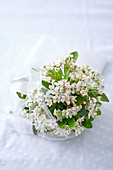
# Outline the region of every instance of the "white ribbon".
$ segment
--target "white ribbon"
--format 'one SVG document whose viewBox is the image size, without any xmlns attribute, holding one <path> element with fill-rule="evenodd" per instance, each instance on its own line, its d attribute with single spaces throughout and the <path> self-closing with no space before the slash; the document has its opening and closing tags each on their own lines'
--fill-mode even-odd
<svg viewBox="0 0 113 170">
<path fill-rule="evenodd" d="M 37 89 L 38 85 L 40 82 L 40 76 L 39 72 L 35 72 L 37 73 L 31 73 L 29 77 L 28 88 L 27 86 L 27 91 L 34 89 Z M 54 119 L 51 113 L 45 103 L 43 101 L 42 106 L 42 107 L 45 112 L 50 119 Z"/>
<path fill-rule="evenodd" d="M 49 118 L 54 120 L 54 119 L 51 113 L 45 103 L 43 103 L 42 106 L 43 109 L 48 116 Z"/>
</svg>

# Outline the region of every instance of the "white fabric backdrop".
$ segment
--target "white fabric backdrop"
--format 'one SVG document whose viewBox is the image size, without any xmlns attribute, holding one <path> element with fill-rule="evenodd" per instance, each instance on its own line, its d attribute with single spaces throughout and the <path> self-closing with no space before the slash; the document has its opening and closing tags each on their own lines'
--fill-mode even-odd
<svg viewBox="0 0 113 170">
<path fill-rule="evenodd" d="M 77 138 L 65 141 L 47 141 L 37 136 L 23 135 L 8 130 L 5 126 L 4 121 L 0 122 L 0 170 L 6 170 L 10 169 L 17 170 L 28 170 L 39 169 L 55 170 L 59 169 L 72 170 L 76 169 L 81 170 L 100 170 L 113 169 L 113 116 L 113 94 L 113 56 L 112 58 L 113 50 L 113 0 L 79 0 L 81 1 L 73 0 L 58 1 L 42 0 L 37 1 L 35 0 L 22 1 L 16 0 L 4 1 L 0 0 L 0 74 L 0 110 L 2 115 L 5 106 L 11 102 L 12 98 L 10 94 L 10 80 L 23 73 L 28 73 L 28 68 L 25 62 L 28 58 L 27 54 L 22 57 L 23 51 L 22 45 L 26 48 L 24 42 L 24 37 L 39 33 L 43 33 L 47 35 L 50 35 L 58 39 L 63 39 L 66 48 L 68 43 L 79 47 L 92 49 L 98 51 L 107 56 L 108 61 L 103 73 L 105 80 L 106 88 L 105 86 L 105 91 L 109 97 L 111 103 L 103 105 L 102 112 L 102 116 L 97 118 L 94 124 L 94 128 L 90 130 L 85 131 L 82 135 Z M 27 43 L 31 43 L 29 38 Z"/>
</svg>

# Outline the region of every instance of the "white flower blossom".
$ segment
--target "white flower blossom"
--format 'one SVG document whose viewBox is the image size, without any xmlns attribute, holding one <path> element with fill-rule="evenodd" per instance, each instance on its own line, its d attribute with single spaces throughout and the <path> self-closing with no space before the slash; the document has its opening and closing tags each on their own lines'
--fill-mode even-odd
<svg viewBox="0 0 113 170">
<path fill-rule="evenodd" d="M 55 67 L 55 71 L 57 72 L 61 69 L 59 67 Z"/>
</svg>

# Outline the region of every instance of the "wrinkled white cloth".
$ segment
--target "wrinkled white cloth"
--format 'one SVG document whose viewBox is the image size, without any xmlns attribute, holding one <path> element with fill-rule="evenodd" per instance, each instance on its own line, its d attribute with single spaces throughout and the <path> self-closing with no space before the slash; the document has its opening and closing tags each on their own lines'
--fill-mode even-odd
<svg viewBox="0 0 113 170">
<path fill-rule="evenodd" d="M 113 170 L 113 100 L 113 37 L 112 39 L 113 31 L 113 4 L 112 0 L 78 0 L 64 0 L 66 1 L 58 0 L 51 1 L 49 0 L 43 1 L 31 0 L 21 0 L 23 1 L 16 0 L 4 1 L 0 1 L 0 14 L 1 18 L 0 23 L 0 94 L 0 164 L 0 170 L 32 170 L 36 169 L 41 170 L 71 170 Z M 19 104 L 17 95 L 10 92 L 11 85 L 9 82 L 13 79 L 20 76 L 28 74 L 30 63 L 33 67 L 37 67 L 37 63 L 40 65 L 45 62 L 51 62 L 55 59 L 49 56 L 43 61 L 43 57 L 47 51 L 43 50 L 43 56 L 36 56 L 33 52 L 31 56 L 32 48 L 38 39 L 34 34 L 43 33 L 49 36 L 50 35 L 64 41 L 60 45 L 61 49 L 65 49 L 67 55 L 70 51 L 78 50 L 79 47 L 86 49 L 90 49 L 99 52 L 101 56 L 105 55 L 108 59 L 106 66 L 104 69 L 103 74 L 105 81 L 105 91 L 111 102 L 103 105 L 102 112 L 102 116 L 97 117 L 93 124 L 93 129 L 90 129 L 83 132 L 82 135 L 76 138 L 64 141 L 49 141 L 34 135 L 21 135 L 14 131 L 10 131 L 5 125 L 5 119 L 2 114 L 5 107 L 11 103 L 15 107 Z M 51 49 L 51 43 L 48 42 L 48 50 L 50 55 Z M 53 51 L 52 57 L 56 52 L 56 46 L 54 46 Z M 43 44 L 43 39 L 39 42 Z M 31 38 L 33 34 L 35 38 Z M 33 60 L 34 64 L 29 60 Z M 34 46 L 34 52 L 36 49 Z M 40 60 L 40 62 L 35 62 Z M 65 56 L 62 52 L 63 56 Z"/>
</svg>

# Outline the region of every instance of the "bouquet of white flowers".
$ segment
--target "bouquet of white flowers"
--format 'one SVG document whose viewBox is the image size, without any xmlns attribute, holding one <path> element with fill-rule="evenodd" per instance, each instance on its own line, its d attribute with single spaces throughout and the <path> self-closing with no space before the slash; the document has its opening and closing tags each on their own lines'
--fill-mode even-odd
<svg viewBox="0 0 113 170">
<path fill-rule="evenodd" d="M 22 110 L 22 115 L 32 121 L 33 129 L 34 134 L 48 134 L 54 136 L 63 137 L 67 137 L 73 133 L 77 136 L 86 128 L 92 128 L 92 122 L 96 116 L 101 115 L 101 112 L 99 108 L 102 104 L 103 101 L 109 102 L 107 97 L 103 91 L 104 85 L 104 81 L 100 73 L 92 69 L 88 66 L 77 66 L 76 61 L 78 57 L 78 52 L 72 52 L 66 59 L 49 65 L 43 65 L 40 71 L 40 83 L 38 83 L 37 88 L 31 90 L 26 94 L 22 94 L 18 91 L 17 94 L 21 99 L 26 99 L 25 104 Z M 39 70 L 32 69 L 37 72 Z"/>
</svg>

